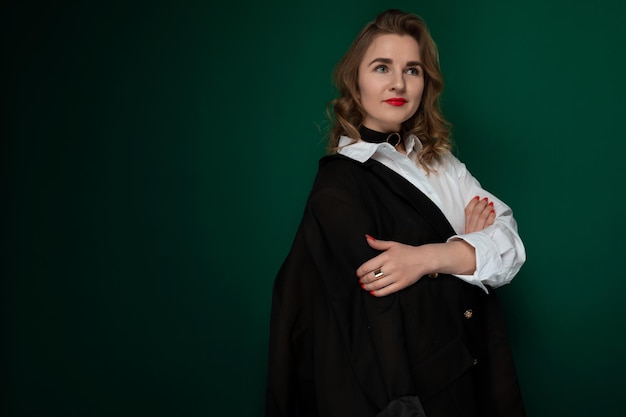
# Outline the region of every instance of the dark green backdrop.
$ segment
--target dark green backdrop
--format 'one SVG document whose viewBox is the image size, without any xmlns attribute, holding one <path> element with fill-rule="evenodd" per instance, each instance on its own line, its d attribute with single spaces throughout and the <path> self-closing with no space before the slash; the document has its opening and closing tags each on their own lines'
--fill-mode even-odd
<svg viewBox="0 0 626 417">
<path fill-rule="evenodd" d="M 208 2 L 53 2 L 13 1 L 1 6 L 3 125 L 2 129 L 3 215 L 3 416 L 97 416 L 262 415 L 271 285 L 293 237 L 323 144 L 324 106 L 334 93 L 329 79 L 332 68 L 361 26 L 384 8 L 397 7 L 423 15 L 439 45 L 445 81 L 444 109 L 453 124 L 459 154 L 482 183 L 514 208 L 529 259 L 513 284 L 499 291 L 506 305 L 515 355 L 530 416 L 626 416 L 622 395 L 626 346 L 623 321 L 625 291 L 623 189 L 626 130 L 623 123 L 626 106 L 625 7 L 618 1 L 527 0 L 523 1 L 336 1 L 263 3 L 244 0 L 211 6 Z"/>
</svg>

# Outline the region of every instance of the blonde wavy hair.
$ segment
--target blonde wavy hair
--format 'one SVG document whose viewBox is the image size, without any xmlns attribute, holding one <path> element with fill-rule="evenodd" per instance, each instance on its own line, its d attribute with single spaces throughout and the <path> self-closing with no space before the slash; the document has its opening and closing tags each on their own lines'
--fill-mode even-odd
<svg viewBox="0 0 626 417">
<path fill-rule="evenodd" d="M 409 35 L 415 39 L 420 47 L 421 59 L 424 71 L 424 89 L 420 105 L 415 114 L 403 123 L 401 128 L 403 134 L 411 133 L 419 137 L 424 147 L 418 155 L 419 163 L 428 171 L 432 171 L 431 164 L 451 149 L 450 124 L 444 117 L 441 110 L 439 98 L 443 89 L 443 81 L 440 69 L 437 47 L 424 21 L 417 15 L 406 13 L 396 9 L 390 9 L 378 15 L 374 21 L 368 23 L 360 32 L 336 67 L 334 73 L 334 81 L 339 95 L 327 105 L 327 112 L 332 124 L 329 136 L 327 149 L 328 153 L 337 153 L 340 136 L 344 135 L 356 139 L 361 139 L 358 130 L 361 126 L 366 114 L 358 99 L 359 93 L 358 81 L 359 75 L 359 67 L 366 51 L 377 36 L 385 34 Z"/>
</svg>

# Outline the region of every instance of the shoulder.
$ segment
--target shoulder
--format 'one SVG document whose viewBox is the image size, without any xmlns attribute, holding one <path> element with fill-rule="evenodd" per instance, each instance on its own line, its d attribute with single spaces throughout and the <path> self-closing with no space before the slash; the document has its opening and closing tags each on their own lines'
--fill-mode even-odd
<svg viewBox="0 0 626 417">
<path fill-rule="evenodd" d="M 319 166 L 320 170 L 325 169 L 353 169 L 356 167 L 364 165 L 364 164 L 354 159 L 339 153 L 328 155 L 322 157 L 319 161 Z"/>
<path fill-rule="evenodd" d="M 319 161 L 319 165 L 313 188 L 313 194 L 318 194 L 327 190 L 348 190 L 354 187 L 354 184 L 358 183 L 358 178 L 362 175 L 360 172 L 363 168 L 359 162 L 345 156 L 338 154 L 323 157 Z"/>
<path fill-rule="evenodd" d="M 324 180 L 334 183 L 338 183 L 353 179 L 355 176 L 359 176 L 368 170 L 369 161 L 363 162 L 363 163 L 346 156 L 339 154 L 333 154 L 321 158 L 319 162 L 319 167 L 317 177 L 317 182 Z"/>
<path fill-rule="evenodd" d="M 310 200 L 315 201 L 323 200 L 326 201 L 330 198 L 335 199 L 356 198 L 360 195 L 374 183 L 372 180 L 372 166 L 378 162 L 369 160 L 362 163 L 349 157 L 339 154 L 335 154 L 324 157 L 320 159 L 318 172 L 311 191 Z"/>
<path fill-rule="evenodd" d="M 363 179 L 363 164 L 350 158 L 338 154 L 322 157 L 319 162 L 319 168 L 307 201 L 307 207 L 306 212 L 317 218 L 323 218 L 327 219 L 331 217 L 335 214 L 338 207 L 352 207 L 358 204 L 362 194 L 361 187 L 368 181 Z"/>
</svg>

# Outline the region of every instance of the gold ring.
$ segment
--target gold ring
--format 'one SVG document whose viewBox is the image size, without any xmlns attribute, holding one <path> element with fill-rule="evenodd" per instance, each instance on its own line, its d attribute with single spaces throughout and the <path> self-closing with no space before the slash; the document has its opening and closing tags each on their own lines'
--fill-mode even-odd
<svg viewBox="0 0 626 417">
<path fill-rule="evenodd" d="M 384 275 L 380 267 L 379 269 L 375 270 L 374 273 L 374 277 L 378 279 L 379 278 L 380 278 Z"/>
</svg>

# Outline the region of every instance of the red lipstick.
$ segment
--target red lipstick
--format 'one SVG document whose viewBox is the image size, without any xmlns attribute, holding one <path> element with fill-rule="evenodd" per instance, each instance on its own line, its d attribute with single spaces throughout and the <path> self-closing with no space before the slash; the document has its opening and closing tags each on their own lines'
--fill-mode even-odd
<svg viewBox="0 0 626 417">
<path fill-rule="evenodd" d="M 391 98 L 384 101 L 388 103 L 389 104 L 395 106 L 401 106 L 405 104 L 406 102 L 406 100 L 404 98 L 396 97 L 395 98 Z"/>
</svg>

